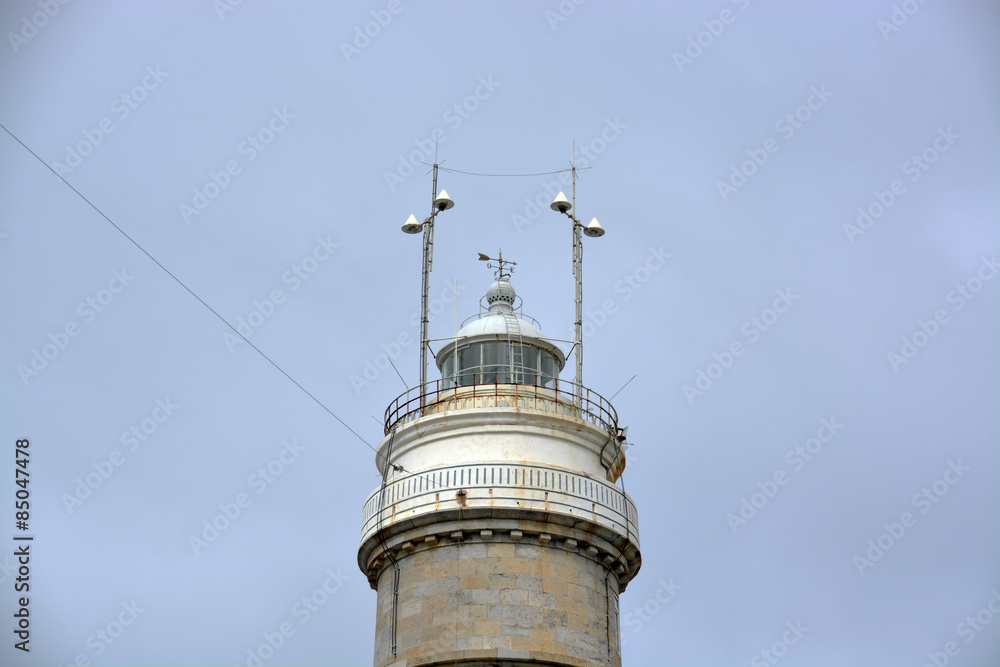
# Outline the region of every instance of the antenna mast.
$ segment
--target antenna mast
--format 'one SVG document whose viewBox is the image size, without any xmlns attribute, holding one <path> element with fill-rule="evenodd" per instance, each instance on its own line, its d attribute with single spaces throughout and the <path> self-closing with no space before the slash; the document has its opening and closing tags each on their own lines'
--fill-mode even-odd
<svg viewBox="0 0 1000 667">
<path fill-rule="evenodd" d="M 582 274 L 583 252 L 581 232 L 590 237 L 601 237 L 605 232 L 595 217 L 588 225 L 583 225 L 577 217 L 571 212 L 575 207 L 576 183 L 575 146 L 575 140 L 573 146 L 572 171 L 572 202 L 566 198 L 564 193 L 560 192 L 550 206 L 554 211 L 564 214 L 573 222 L 573 272 L 576 278 L 575 293 L 575 341 L 574 345 L 576 361 L 576 393 L 575 398 L 577 407 L 582 409 L 583 401 L 582 369 L 583 363 L 582 302 Z"/>
<path fill-rule="evenodd" d="M 432 212 L 429 223 L 424 225 L 423 250 L 422 287 L 421 308 L 421 331 L 420 364 L 421 408 L 425 406 L 426 395 L 427 367 L 428 323 L 428 307 L 429 275 L 432 269 L 433 257 L 433 225 L 435 216 L 433 203 L 437 187 L 438 172 L 437 153 L 433 167 L 432 192 Z"/>
<path fill-rule="evenodd" d="M 428 332 L 428 305 L 429 275 L 432 269 L 433 255 L 433 242 L 434 222 L 438 213 L 452 208 L 454 204 L 445 190 L 441 190 L 436 196 L 438 176 L 437 148 L 433 168 L 432 193 L 432 208 L 430 214 L 421 224 L 412 214 L 401 228 L 405 233 L 414 234 L 423 231 L 423 254 L 421 308 L 420 374 L 420 407 L 424 407 L 426 403 Z"/>
<path fill-rule="evenodd" d="M 578 407 L 582 407 L 583 369 L 582 311 L 582 279 L 583 251 L 581 233 L 582 226 L 574 217 L 573 234 L 573 271 L 576 278 L 575 301 L 575 334 L 576 386 L 576 398 Z M 574 210 L 576 206 L 576 180 L 575 151 L 575 139 L 573 145 L 572 168 L 572 203 Z"/>
</svg>

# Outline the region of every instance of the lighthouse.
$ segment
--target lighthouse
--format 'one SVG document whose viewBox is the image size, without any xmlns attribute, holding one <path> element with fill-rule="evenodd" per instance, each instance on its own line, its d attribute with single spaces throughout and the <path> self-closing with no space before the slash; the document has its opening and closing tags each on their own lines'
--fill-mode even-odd
<svg viewBox="0 0 1000 667">
<path fill-rule="evenodd" d="M 374 459 L 382 481 L 364 503 L 358 565 L 377 594 L 374 667 L 486 666 L 621 666 L 619 595 L 640 570 L 641 562 L 636 506 L 617 483 L 625 467 L 624 432 L 612 403 L 583 384 L 560 377 L 568 357 L 535 320 L 524 314 L 512 281 L 514 263 L 500 256 L 479 255 L 495 271 L 482 296 L 480 309 L 434 355 L 439 373 L 391 401 L 385 413 L 384 434 Z M 434 216 L 454 204 L 442 190 L 423 226 L 411 216 L 403 231 L 424 231 L 424 285 L 425 301 Z M 565 214 L 570 206 L 561 192 L 552 209 Z M 575 244 L 583 226 L 573 218 Z"/>
</svg>

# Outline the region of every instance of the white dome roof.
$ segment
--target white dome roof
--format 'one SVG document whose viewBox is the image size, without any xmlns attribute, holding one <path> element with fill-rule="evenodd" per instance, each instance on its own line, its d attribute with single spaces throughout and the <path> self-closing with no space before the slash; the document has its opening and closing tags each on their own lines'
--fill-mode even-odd
<svg viewBox="0 0 1000 667">
<path fill-rule="evenodd" d="M 505 341 L 518 342 L 538 348 L 554 359 L 558 367 L 556 372 L 561 371 L 565 364 L 565 355 L 558 345 L 548 339 L 535 322 L 529 318 L 519 317 L 514 308 L 517 296 L 507 277 L 494 281 L 487 291 L 485 298 L 488 304 L 488 312 L 469 322 L 459 330 L 453 339 L 444 344 L 436 356 L 437 368 L 442 369 L 454 355 L 457 349 L 486 344 L 492 341 Z"/>
<path fill-rule="evenodd" d="M 516 325 L 517 329 L 509 332 L 508 319 L 501 314 L 491 313 L 471 322 L 461 328 L 457 335 L 458 338 L 469 337 L 484 334 L 495 334 L 506 338 L 508 334 L 514 337 L 542 339 L 546 338 L 545 334 L 533 324 L 525 320 L 515 317 L 509 320 L 511 324 Z"/>
<path fill-rule="evenodd" d="M 456 335 L 460 338 L 486 334 L 495 335 L 542 339 L 546 338 L 544 333 L 534 324 L 517 316 L 513 307 L 516 297 L 516 293 L 510 282 L 505 279 L 495 281 L 488 289 L 485 298 L 489 306 L 489 313 L 463 326 Z"/>
</svg>

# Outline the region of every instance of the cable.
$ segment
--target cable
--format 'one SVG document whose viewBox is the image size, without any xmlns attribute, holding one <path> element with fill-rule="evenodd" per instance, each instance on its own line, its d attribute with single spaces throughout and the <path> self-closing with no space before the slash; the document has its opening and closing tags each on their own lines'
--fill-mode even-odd
<svg viewBox="0 0 1000 667">
<path fill-rule="evenodd" d="M 371 449 L 377 452 L 370 444 L 320 401 L 251 342 L 176 276 L 157 260 L 93 203 L 26 145 L 5 126 L 0 123 L 0 127 L 74 192 L 136 247 L 212 313 L 266 360 L 342 425 Z"/>
<path fill-rule="evenodd" d="M 572 168 L 546 172 L 532 173 L 500 174 L 494 174 L 470 172 L 449 168 L 438 165 L 439 170 L 460 174 L 487 177 L 524 177 L 548 175 L 572 171 Z M 577 168 L 577 170 L 584 169 L 589 169 L 589 166 L 584 168 Z M 423 162 L 423 164 L 428 164 Z"/>
</svg>

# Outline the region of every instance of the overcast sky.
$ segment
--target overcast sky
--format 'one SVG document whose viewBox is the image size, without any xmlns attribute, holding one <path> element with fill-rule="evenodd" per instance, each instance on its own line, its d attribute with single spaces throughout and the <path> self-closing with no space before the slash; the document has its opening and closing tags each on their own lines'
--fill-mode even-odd
<svg viewBox="0 0 1000 667">
<path fill-rule="evenodd" d="M 356 566 L 362 503 L 379 482 L 373 461 L 385 408 L 406 387 L 417 383 L 420 239 L 399 231 L 408 214 L 429 214 L 435 137 L 444 168 L 483 174 L 535 174 L 568 168 L 576 141 L 578 216 L 599 219 L 608 234 L 585 241 L 586 385 L 606 397 L 637 376 L 613 401 L 632 444 L 624 485 L 638 505 L 644 566 L 622 598 L 625 665 L 984 666 L 1000 664 L 1000 436 L 998 231 L 1000 10 L 990 2 L 507 2 L 501 3 L 55 2 L 0 3 L 0 266 L 3 517 L 9 536 L 31 534 L 31 654 L 14 649 L 14 541 L 1 550 L 3 665 L 252 665 L 263 644 L 264 665 L 369 665 L 372 659 L 376 596 Z M 441 171 L 440 182 L 457 204 L 437 219 L 430 336 L 446 338 L 471 314 L 493 278 L 476 254 L 502 252 L 517 263 L 512 284 L 549 337 L 572 339 L 571 226 L 546 205 L 563 184 L 548 176 L 486 177 Z M 30 439 L 30 530 L 14 528 L 14 451 L 17 438 Z"/>
</svg>

